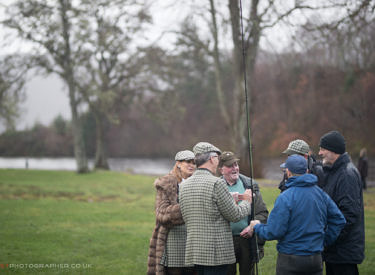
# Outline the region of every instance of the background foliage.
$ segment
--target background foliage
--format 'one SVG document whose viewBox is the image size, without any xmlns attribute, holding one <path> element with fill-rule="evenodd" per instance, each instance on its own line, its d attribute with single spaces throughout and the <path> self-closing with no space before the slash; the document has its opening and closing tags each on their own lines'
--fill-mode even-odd
<svg viewBox="0 0 375 275">
<path fill-rule="evenodd" d="M 6 65 L 0 71 L 0 120 L 6 121 L 7 131 L 0 136 L 0 155 L 8 156 L 75 156 L 78 172 L 87 172 L 87 157 L 95 157 L 95 168 L 108 169 L 107 157 L 168 157 L 181 148 L 190 148 L 198 141 L 208 141 L 226 150 L 233 150 L 246 162 L 247 136 L 243 72 L 246 70 L 253 149 L 255 158 L 255 175 L 260 176 L 259 160 L 266 157 L 278 156 L 292 138 L 301 138 L 307 141 L 316 152 L 320 136 L 330 130 L 339 130 L 347 138 L 347 151 L 356 156 L 361 147 L 367 147 L 370 155 L 375 153 L 375 114 L 375 0 L 349 2 L 342 0 L 326 1 L 243 1 L 244 21 L 240 21 L 239 0 L 233 0 L 217 3 L 213 1 L 187 1 L 170 5 L 186 12 L 178 22 L 174 22 L 160 35 L 173 34 L 173 40 L 168 47 L 148 37 L 153 23 L 152 5 L 148 1 L 70 0 L 23 0 L 0 6 L 5 18 L 0 22 L 6 30 L 12 32 L 19 42 L 27 42 L 31 49 L 27 53 L 0 57 L 0 63 Z M 15 119 L 19 114 L 18 103 L 22 100 L 25 69 L 40 75 L 57 74 L 67 87 L 72 117 L 72 121 L 64 121 L 60 116 L 49 126 L 36 125 L 30 129 L 15 131 Z M 291 36 L 280 51 L 261 48 L 266 31 L 278 27 Z M 241 39 L 240 22 L 244 22 L 244 40 Z"/>
<path fill-rule="evenodd" d="M 334 66 L 322 64 L 314 64 L 308 61 L 305 53 L 292 53 L 276 56 L 264 52 L 264 56 L 258 64 L 256 72 L 256 86 L 253 97 L 253 110 L 251 115 L 254 151 L 258 158 L 273 156 L 278 156 L 292 138 L 301 138 L 307 141 L 316 152 L 320 136 L 332 129 L 340 130 L 347 140 L 347 150 L 356 158 L 361 147 L 367 147 L 370 155 L 374 154 L 375 146 L 373 136 L 375 136 L 375 71 L 360 70 L 346 71 Z M 157 96 L 142 99 L 120 112 L 121 122 L 108 128 L 105 137 L 108 144 L 108 156 L 113 157 L 167 157 L 182 147 L 191 148 L 196 142 L 204 140 L 212 142 L 222 148 L 228 148 L 231 135 L 226 130 L 218 113 L 217 100 L 214 93 L 210 91 L 213 86 L 212 74 L 201 58 L 189 58 L 188 63 L 183 54 L 176 56 L 167 56 L 179 67 L 172 73 L 179 76 L 170 81 L 175 86 L 170 90 L 158 92 Z M 69 122 L 58 116 L 50 126 L 36 125 L 31 129 L 22 131 L 7 131 L 0 136 L 0 155 L 5 156 L 73 156 L 73 145 Z M 89 112 L 83 117 L 84 133 L 87 153 L 91 157 L 95 155 L 95 121 Z M 231 77 L 224 80 L 226 86 L 231 87 Z M 230 97 L 230 88 L 228 88 L 228 97 Z"/>
</svg>

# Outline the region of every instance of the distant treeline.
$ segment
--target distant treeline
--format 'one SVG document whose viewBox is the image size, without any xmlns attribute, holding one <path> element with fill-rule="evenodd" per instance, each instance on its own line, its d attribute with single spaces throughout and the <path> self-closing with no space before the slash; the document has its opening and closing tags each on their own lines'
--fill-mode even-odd
<svg viewBox="0 0 375 275">
<path fill-rule="evenodd" d="M 251 110 L 250 114 L 253 148 L 256 158 L 267 156 L 279 156 L 291 139 L 301 138 L 307 141 L 317 153 L 319 137 L 326 132 L 335 129 L 341 131 L 347 140 L 347 150 L 356 155 L 362 147 L 367 147 L 369 154 L 375 154 L 375 68 L 344 67 L 330 62 L 318 52 L 293 53 L 276 55 L 263 52 L 256 67 L 256 80 L 251 85 Z M 214 88 L 214 73 L 205 59 L 188 57 L 182 53 L 180 55 L 168 56 L 170 63 L 175 65 L 171 88 L 151 95 L 141 97 L 130 106 L 119 110 L 119 118 L 117 123 L 107 123 L 105 139 L 109 157 L 172 157 L 179 149 L 190 149 L 197 141 L 210 141 L 224 150 L 228 149 L 231 134 L 223 125 Z M 37 124 L 30 129 L 19 131 L 7 131 L 0 136 L 0 156 L 73 156 L 73 139 L 70 129 L 71 123 L 58 116 L 49 127 Z M 87 153 L 89 157 L 95 156 L 95 120 L 90 112 L 82 116 Z M 228 64 L 224 82 L 226 103 L 231 106 L 231 89 L 233 76 Z M 155 56 L 154 62 L 159 62 Z"/>
</svg>

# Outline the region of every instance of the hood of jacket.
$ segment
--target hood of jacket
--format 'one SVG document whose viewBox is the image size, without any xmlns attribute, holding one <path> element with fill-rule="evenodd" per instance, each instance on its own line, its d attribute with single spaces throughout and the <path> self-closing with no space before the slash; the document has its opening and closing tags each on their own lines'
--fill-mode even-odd
<svg viewBox="0 0 375 275">
<path fill-rule="evenodd" d="M 287 188 L 294 187 L 307 187 L 312 186 L 317 184 L 318 180 L 317 176 L 314 176 L 316 175 L 306 173 L 300 176 L 296 176 L 290 177 L 287 181 L 286 186 Z"/>
</svg>

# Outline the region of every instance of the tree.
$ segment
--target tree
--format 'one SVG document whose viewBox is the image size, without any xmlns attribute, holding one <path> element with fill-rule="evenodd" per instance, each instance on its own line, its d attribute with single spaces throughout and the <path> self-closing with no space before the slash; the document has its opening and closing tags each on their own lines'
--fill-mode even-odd
<svg viewBox="0 0 375 275">
<path fill-rule="evenodd" d="M 143 66 L 137 62 L 137 49 L 132 42 L 134 37 L 141 31 L 144 23 L 150 20 L 144 5 L 131 0 L 107 1 L 97 0 L 93 1 L 83 0 L 79 1 L 63 0 L 48 1 L 44 0 L 18 1 L 7 8 L 7 19 L 2 22 L 7 27 L 16 30 L 21 38 L 34 43 L 34 60 L 38 67 L 46 74 L 54 73 L 60 76 L 68 88 L 72 118 L 72 128 L 74 139 L 74 150 L 79 173 L 88 171 L 82 128 L 80 109 L 87 103 L 96 120 L 96 148 L 95 167 L 108 169 L 105 141 L 105 134 L 108 122 L 117 122 L 116 106 L 130 102 L 136 90 L 135 77 Z"/>
<path fill-rule="evenodd" d="M 27 66 L 23 63 L 24 57 L 19 58 L 19 57 L 13 55 L 9 55 L 4 57 L 0 60 L 0 121 L 3 121 L 7 130 L 15 130 L 15 121 L 18 117 L 20 113 L 19 104 L 23 101 L 24 97 L 24 86 L 26 78 Z"/>
<path fill-rule="evenodd" d="M 56 73 L 63 80 L 67 87 L 70 101 L 70 105 L 72 116 L 72 130 L 74 138 L 74 152 L 77 165 L 77 172 L 84 173 L 88 171 L 87 161 L 79 112 L 78 108 L 80 104 L 79 97 L 76 86 L 75 73 L 81 57 L 82 49 L 75 43 L 79 38 L 79 31 L 76 27 L 78 10 L 74 8 L 73 1 L 65 0 L 48 1 L 44 0 L 40 0 L 36 1 L 32 0 L 21 1 L 17 1 L 7 7 L 6 12 L 6 19 L 2 21 L 3 25 L 11 29 L 15 30 L 20 38 L 33 43 L 34 46 L 32 54 L 37 67 L 46 74 Z M 74 1 L 76 5 L 80 4 Z"/>
<path fill-rule="evenodd" d="M 126 0 L 124 1 L 84 1 L 79 8 L 82 15 L 79 22 L 81 40 L 77 41 L 83 49 L 83 55 L 76 74 L 77 87 L 85 102 L 89 104 L 90 110 L 95 118 L 96 136 L 95 168 L 108 169 L 106 138 L 106 133 L 110 124 L 119 124 L 118 112 L 120 107 L 125 108 L 131 103 L 134 98 L 142 89 L 137 81 L 137 77 L 141 74 L 143 67 L 141 59 L 143 53 L 137 47 L 135 40 L 140 37 L 144 24 L 151 20 L 144 4 L 138 4 L 132 1 Z"/>
<path fill-rule="evenodd" d="M 373 54 L 375 29 L 375 18 L 374 14 L 375 8 L 375 1 L 366 0 L 351 4 L 347 1 L 343 3 L 341 8 L 336 8 L 334 19 L 327 21 L 315 15 L 308 17 L 306 23 L 302 25 L 297 29 L 294 41 L 291 45 L 292 47 L 310 51 L 322 51 L 326 54 L 322 61 L 333 66 L 338 66 L 345 71 L 352 71 L 354 67 L 362 69 L 371 69 L 375 62 L 375 55 Z M 314 55 L 309 57 L 314 60 Z"/>
<path fill-rule="evenodd" d="M 202 5 L 206 12 L 196 12 L 188 15 L 189 22 L 199 22 L 200 26 L 207 24 L 206 32 L 180 32 L 187 37 L 187 42 L 191 45 L 198 45 L 206 50 L 208 55 L 212 57 L 212 65 L 215 69 L 216 87 L 220 113 L 232 138 L 230 149 L 242 154 L 242 159 L 247 159 L 246 155 L 248 144 L 246 125 L 244 82 L 243 74 L 246 67 L 248 99 L 250 116 L 250 122 L 252 119 L 255 96 L 258 91 L 253 90 L 256 85 L 255 71 L 261 38 L 267 30 L 281 25 L 286 26 L 296 26 L 301 25 L 305 22 L 306 18 L 323 13 L 333 13 L 340 16 L 321 16 L 326 19 L 325 23 L 332 25 L 349 24 L 353 18 L 361 16 L 363 10 L 373 10 L 373 1 L 360 1 L 353 3 L 344 0 L 311 2 L 302 0 L 298 1 L 261 1 L 257 0 L 251 1 L 242 1 L 242 9 L 240 9 L 240 0 L 228 0 L 226 7 L 221 3 L 209 0 Z M 232 60 L 233 84 L 230 91 L 224 90 L 221 82 L 223 78 L 223 70 L 219 55 L 228 36 L 226 31 L 229 24 L 231 32 L 233 56 Z M 240 19 L 243 12 L 243 39 Z M 198 14 L 199 18 L 194 21 L 191 14 Z M 241 56 L 243 51 L 245 56 Z"/>
</svg>

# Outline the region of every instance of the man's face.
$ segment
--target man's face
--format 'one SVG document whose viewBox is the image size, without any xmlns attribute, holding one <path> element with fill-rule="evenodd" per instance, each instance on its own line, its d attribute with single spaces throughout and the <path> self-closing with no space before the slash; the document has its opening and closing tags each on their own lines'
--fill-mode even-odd
<svg viewBox="0 0 375 275">
<path fill-rule="evenodd" d="M 322 159 L 323 163 L 323 165 L 329 165 L 329 166 L 333 165 L 336 160 L 338 156 L 337 154 L 326 149 L 320 147 L 319 154 L 319 155 Z"/>
<path fill-rule="evenodd" d="M 211 161 L 214 169 L 216 173 L 219 162 L 219 157 L 216 153 L 216 155 L 212 155 L 210 158 Z"/>
<path fill-rule="evenodd" d="M 239 166 L 237 162 L 235 162 L 230 166 L 226 166 L 224 165 L 220 170 L 221 173 L 227 182 L 231 183 L 235 183 L 239 177 Z"/>
</svg>

